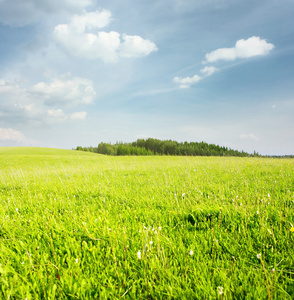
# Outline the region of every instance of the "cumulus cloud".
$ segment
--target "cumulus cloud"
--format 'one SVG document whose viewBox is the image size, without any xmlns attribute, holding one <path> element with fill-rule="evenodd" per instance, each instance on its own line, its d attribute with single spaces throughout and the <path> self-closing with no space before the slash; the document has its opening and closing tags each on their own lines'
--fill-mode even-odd
<svg viewBox="0 0 294 300">
<path fill-rule="evenodd" d="M 110 11 L 106 10 L 102 10 L 102 11 L 89 12 L 89 13 L 84 12 L 83 14 L 79 15 L 74 15 L 70 22 L 67 26 L 73 31 L 77 33 L 81 34 L 85 32 L 85 30 L 91 30 L 93 29 L 106 27 L 111 21 L 111 19 L 112 15 Z"/>
<path fill-rule="evenodd" d="M 72 120 L 84 120 L 86 119 L 87 113 L 83 111 L 81 112 L 77 112 L 70 114 L 69 118 Z"/>
<path fill-rule="evenodd" d="M 54 121 L 58 120 L 59 121 L 64 121 L 66 118 L 65 114 L 62 109 L 52 109 L 47 111 L 47 115 L 51 120 L 51 118 L 55 120 Z"/>
<path fill-rule="evenodd" d="M 0 80 L 0 119 L 1 123 L 10 126 L 16 122 L 20 124 L 24 124 L 28 122 L 32 122 L 36 124 L 60 122 L 75 120 L 81 121 L 86 119 L 86 112 L 72 111 L 77 105 L 85 105 L 93 103 L 96 93 L 90 80 L 77 77 L 72 78 L 70 75 L 60 77 L 51 79 L 49 82 L 40 82 L 33 86 L 25 88 L 20 86 L 14 81 Z M 62 110 L 66 107 L 66 111 Z"/>
<path fill-rule="evenodd" d="M 274 47 L 274 45 L 259 37 L 254 36 L 247 39 L 248 40 L 241 39 L 236 42 L 235 47 L 229 48 L 221 48 L 206 54 L 205 59 L 206 57 L 206 62 L 211 63 L 216 62 L 220 60 L 234 60 L 238 58 L 247 58 L 256 56 L 260 56 L 268 54 Z"/>
<path fill-rule="evenodd" d="M 45 16 L 49 14 L 53 14 L 65 12 L 73 13 L 82 11 L 85 8 L 91 4 L 92 0 L 62 0 L 64 1 L 56 0 L 12 0 L 0 0 L 0 22 L 1 22 L 7 25 L 16 26 L 21 26 L 25 25 L 41 20 Z"/>
<path fill-rule="evenodd" d="M 60 105 L 73 106 L 81 104 L 88 104 L 93 103 L 94 98 L 97 96 L 92 84 L 92 81 L 84 78 L 75 77 L 71 79 L 60 79 L 56 78 L 50 83 L 40 82 L 35 85 L 29 89 L 29 92 L 36 97 L 42 99 L 45 105 L 49 106 Z"/>
<path fill-rule="evenodd" d="M 192 77 L 188 77 L 182 78 L 178 77 L 174 77 L 173 81 L 178 84 L 180 88 L 188 88 L 192 85 L 198 82 L 203 78 L 199 77 L 201 76 L 195 75 Z"/>
<path fill-rule="evenodd" d="M 212 66 L 209 67 L 207 66 L 200 70 L 201 72 L 202 73 L 206 76 L 210 76 L 218 70 L 218 69 Z"/>
<path fill-rule="evenodd" d="M 23 133 L 17 130 L 15 130 L 11 128 L 0 128 L 0 141 L 9 142 L 14 142 L 22 144 L 28 144 L 32 145 L 36 144 L 36 142 L 32 140 L 25 137 Z"/>
<path fill-rule="evenodd" d="M 119 56 L 124 57 L 130 58 L 131 57 L 141 57 L 149 55 L 151 52 L 156 51 L 158 50 L 155 44 L 152 42 L 148 40 L 144 39 L 139 36 L 131 36 L 124 34 L 122 38 L 124 40 L 123 41 L 120 46 L 119 52 Z"/>
<path fill-rule="evenodd" d="M 157 51 L 157 47 L 153 42 L 144 39 L 139 36 L 131 36 L 123 34 L 121 39 L 120 33 L 113 31 L 108 32 L 100 31 L 93 33 L 94 30 L 103 28 L 111 22 L 111 12 L 105 10 L 87 13 L 86 12 L 82 15 L 75 15 L 68 24 L 60 24 L 55 27 L 53 34 L 55 41 L 65 49 L 69 53 L 75 56 L 90 59 L 100 59 L 106 62 L 113 62 L 117 61 L 119 57 L 124 57 L 128 58 L 133 57 L 141 57 L 149 55 L 152 52 Z"/>
<path fill-rule="evenodd" d="M 52 123 L 61 122 L 65 122 L 63 121 L 69 120 L 82 121 L 86 119 L 87 113 L 83 111 L 81 112 L 76 112 L 68 114 L 67 114 L 61 109 L 49 109 L 51 110 L 47 110 L 47 120 Z"/>
</svg>

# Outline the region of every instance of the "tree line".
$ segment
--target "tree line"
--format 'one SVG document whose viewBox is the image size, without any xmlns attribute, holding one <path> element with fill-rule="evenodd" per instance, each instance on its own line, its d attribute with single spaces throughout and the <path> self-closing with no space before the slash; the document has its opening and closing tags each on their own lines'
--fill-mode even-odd
<svg viewBox="0 0 294 300">
<path fill-rule="evenodd" d="M 254 154 L 250 154 L 243 151 L 239 151 L 231 149 L 227 147 L 219 146 L 214 144 L 210 144 L 203 142 L 180 142 L 169 140 L 162 140 L 149 138 L 147 139 L 137 139 L 137 141 L 129 143 L 118 142 L 114 144 L 101 142 L 97 147 L 87 147 L 77 146 L 75 150 L 85 151 L 103 154 L 108 155 L 120 156 L 127 155 L 167 155 L 190 156 L 238 156 L 242 157 L 255 156 L 260 156 L 256 151 Z"/>
</svg>

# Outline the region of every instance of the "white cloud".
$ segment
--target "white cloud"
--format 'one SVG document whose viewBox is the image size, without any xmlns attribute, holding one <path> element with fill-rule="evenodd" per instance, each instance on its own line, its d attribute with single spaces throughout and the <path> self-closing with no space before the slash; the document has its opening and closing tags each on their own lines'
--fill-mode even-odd
<svg viewBox="0 0 294 300">
<path fill-rule="evenodd" d="M 122 57 L 128 57 L 126 58 L 135 57 L 140 57 L 149 55 L 150 53 L 158 50 L 158 49 L 154 43 L 148 40 L 143 39 L 139 36 L 131 36 L 124 34 L 123 37 L 124 42 L 120 44 L 119 55 Z"/>
<path fill-rule="evenodd" d="M 247 58 L 257 56 L 265 55 L 269 53 L 274 47 L 274 45 L 259 37 L 254 36 L 246 40 L 242 39 L 236 42 L 235 47 L 229 48 L 221 48 L 206 54 L 206 62 L 212 63 L 221 60 L 234 60 L 238 58 Z"/>
<path fill-rule="evenodd" d="M 219 60 L 233 60 L 237 58 L 247 58 L 260 55 L 266 55 L 274 48 L 273 44 L 269 43 L 265 40 L 258 37 L 254 36 L 246 40 L 242 39 L 237 41 L 235 47 L 231 48 L 221 48 L 206 54 L 206 60 L 204 63 L 210 62 L 209 63 L 215 62 Z M 174 78 L 174 82 L 180 84 L 180 88 L 188 88 L 199 81 L 204 78 L 197 75 L 192 76 L 194 77 L 188 77 L 184 78 L 176 77 Z M 213 66 L 207 66 L 199 71 L 206 77 L 210 76 L 219 70 Z"/>
<path fill-rule="evenodd" d="M 48 122 L 54 123 L 59 122 L 63 122 L 67 120 L 71 120 L 82 121 L 86 119 L 87 113 L 83 111 L 81 112 L 76 112 L 66 115 L 62 109 L 49 109 L 51 110 L 47 110 L 47 118 Z"/>
<path fill-rule="evenodd" d="M 85 120 L 87 115 L 87 113 L 85 112 L 76 112 L 74 113 L 73 113 L 68 117 L 72 120 Z"/>
<path fill-rule="evenodd" d="M 131 36 L 124 34 L 122 36 L 122 41 L 119 33 L 114 31 L 107 32 L 103 31 L 99 31 L 98 33 L 93 33 L 93 30 L 103 28 L 109 24 L 111 20 L 111 13 L 106 10 L 87 13 L 82 14 L 84 15 L 77 15 L 73 17 L 69 24 L 60 24 L 55 27 L 53 34 L 55 41 L 65 49 L 69 53 L 75 56 L 88 59 L 100 59 L 106 62 L 113 62 L 117 61 L 119 57 L 124 57 L 128 58 L 133 57 L 140 57 L 148 55 L 152 52 L 157 50 L 156 46 L 153 42 L 144 39 L 139 36 Z"/>
<path fill-rule="evenodd" d="M 2 141 L 7 142 L 7 141 L 20 143 L 21 144 L 32 144 L 30 145 L 36 144 L 36 142 L 25 137 L 23 133 L 17 130 L 15 130 L 11 128 L 0 128 L 0 141 Z"/>
<path fill-rule="evenodd" d="M 48 115 L 49 119 L 53 119 L 55 121 L 62 121 L 66 120 L 66 116 L 62 109 L 51 109 L 53 110 L 48 110 L 47 113 L 47 117 Z"/>
<path fill-rule="evenodd" d="M 209 67 L 207 66 L 205 67 L 204 68 L 200 70 L 205 76 L 210 76 L 218 70 L 218 69 L 212 66 Z"/>
<path fill-rule="evenodd" d="M 0 0 L 0 22 L 1 22 L 7 25 L 16 26 L 23 26 L 43 19 L 46 15 L 53 14 L 57 14 L 67 12 L 71 13 L 75 12 L 79 12 L 91 4 L 91 0 L 29 0 Z"/>
<path fill-rule="evenodd" d="M 259 141 L 259 140 L 258 136 L 252 133 L 248 133 L 250 134 L 242 134 L 240 135 L 240 139 L 245 139 L 250 140 Z"/>
<path fill-rule="evenodd" d="M 12 80 L 2 79 L 0 79 L 0 97 L 3 98 L 9 98 L 12 96 L 17 97 L 24 96 L 25 91 L 21 88 L 19 86 L 17 82 Z"/>
<path fill-rule="evenodd" d="M 188 88 L 192 85 L 198 82 L 203 78 L 199 77 L 201 76 L 195 75 L 192 77 L 188 77 L 182 78 L 178 77 L 174 77 L 173 81 L 181 86 L 178 87 L 183 88 Z"/>
<path fill-rule="evenodd" d="M 4 124 L 9 127 L 16 123 L 21 124 L 29 123 L 40 126 L 42 124 L 68 121 L 73 120 L 86 120 L 86 112 L 73 112 L 72 108 L 79 105 L 86 105 L 92 103 L 96 95 L 95 91 L 90 80 L 77 77 L 71 78 L 69 74 L 66 76 L 55 78 L 48 82 L 40 82 L 32 87 L 21 87 L 14 81 L 9 81 L 4 79 L 0 79 L 0 126 Z M 67 107 L 66 111 L 62 110 Z M 51 106 L 50 110 L 47 106 Z"/>
<path fill-rule="evenodd" d="M 82 34 L 87 30 L 91 30 L 93 29 L 106 27 L 111 21 L 111 19 L 112 15 L 110 11 L 106 10 L 102 10 L 100 13 L 100 11 L 90 12 L 88 13 L 84 12 L 83 14 L 79 15 L 74 15 L 71 21 L 68 25 L 68 26 L 72 31 L 77 33 Z"/>
<path fill-rule="evenodd" d="M 35 85 L 28 91 L 33 95 L 43 100 L 44 104 L 49 106 L 60 105 L 73 106 L 81 104 L 88 104 L 92 103 L 96 96 L 96 93 L 92 85 L 92 81 L 84 78 L 75 77 L 71 79 L 62 79 L 56 78 L 50 83 L 40 82 Z"/>
</svg>

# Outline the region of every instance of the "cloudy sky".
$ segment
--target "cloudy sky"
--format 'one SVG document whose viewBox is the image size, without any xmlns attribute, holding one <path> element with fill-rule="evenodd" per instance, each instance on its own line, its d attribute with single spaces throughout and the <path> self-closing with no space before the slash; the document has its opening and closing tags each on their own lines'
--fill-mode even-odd
<svg viewBox="0 0 294 300">
<path fill-rule="evenodd" d="M 262 154 L 294 154 L 294 0 L 151 0 L 145 1 L 123 0 L 0 0 L 0 146 L 36 146 L 66 148 L 70 149 L 77 146 L 97 146 L 99 142 L 133 141 L 140 138 L 170 139 L 180 141 L 203 141 L 250 152 L 257 151 Z"/>
</svg>

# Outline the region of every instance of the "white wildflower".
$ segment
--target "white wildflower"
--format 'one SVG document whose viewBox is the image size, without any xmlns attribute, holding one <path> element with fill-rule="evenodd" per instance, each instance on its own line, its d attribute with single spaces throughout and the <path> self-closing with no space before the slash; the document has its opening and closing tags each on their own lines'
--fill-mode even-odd
<svg viewBox="0 0 294 300">
<path fill-rule="evenodd" d="M 183 193 L 182 195 L 183 199 L 185 197 L 185 193 Z"/>
<path fill-rule="evenodd" d="M 141 259 L 141 252 L 140 249 L 137 253 L 138 259 Z"/>
<path fill-rule="evenodd" d="M 223 287 L 219 286 L 218 289 L 219 296 L 220 294 L 221 296 L 224 292 L 223 291 Z"/>
<path fill-rule="evenodd" d="M 16 212 L 18 212 L 18 208 L 16 208 Z"/>
<path fill-rule="evenodd" d="M 261 259 L 261 253 L 259 253 L 258 255 L 257 253 L 257 258 L 260 259 Z"/>
<path fill-rule="evenodd" d="M 151 246 L 153 243 L 152 239 L 149 243 L 150 243 Z"/>
<path fill-rule="evenodd" d="M 190 250 L 189 255 L 193 256 L 192 255 L 194 254 L 193 250 Z"/>
<path fill-rule="evenodd" d="M 78 263 L 78 259 L 76 257 L 75 262 L 76 263 Z"/>
<path fill-rule="evenodd" d="M 161 227 L 158 227 L 159 232 L 161 229 Z"/>
</svg>

